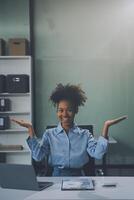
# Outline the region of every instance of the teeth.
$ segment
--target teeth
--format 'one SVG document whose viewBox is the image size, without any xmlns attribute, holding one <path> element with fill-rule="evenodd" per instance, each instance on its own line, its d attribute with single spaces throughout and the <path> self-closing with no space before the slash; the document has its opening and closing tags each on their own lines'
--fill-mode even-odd
<svg viewBox="0 0 134 200">
<path fill-rule="evenodd" d="M 69 119 L 68 118 L 64 118 L 63 121 L 68 121 Z"/>
</svg>

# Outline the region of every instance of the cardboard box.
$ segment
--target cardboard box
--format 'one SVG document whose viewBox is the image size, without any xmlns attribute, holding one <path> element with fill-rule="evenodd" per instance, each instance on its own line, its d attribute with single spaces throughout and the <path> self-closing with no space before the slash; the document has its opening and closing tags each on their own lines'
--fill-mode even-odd
<svg viewBox="0 0 134 200">
<path fill-rule="evenodd" d="M 24 38 L 11 38 L 13 39 L 9 39 L 8 44 L 8 49 L 9 55 L 14 56 L 23 56 L 28 55 L 29 51 L 28 53 L 28 40 Z"/>
<path fill-rule="evenodd" d="M 0 56 L 1 56 L 5 55 L 6 45 L 5 41 L 2 39 L 0 39 Z"/>
</svg>

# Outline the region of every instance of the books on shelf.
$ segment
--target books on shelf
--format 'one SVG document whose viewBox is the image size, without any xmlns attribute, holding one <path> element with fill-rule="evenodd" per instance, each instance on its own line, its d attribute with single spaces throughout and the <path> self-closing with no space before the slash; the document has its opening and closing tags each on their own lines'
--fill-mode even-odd
<svg viewBox="0 0 134 200">
<path fill-rule="evenodd" d="M 94 190 L 94 181 L 90 178 L 69 178 L 67 179 L 63 179 L 62 181 L 61 190 Z"/>
</svg>

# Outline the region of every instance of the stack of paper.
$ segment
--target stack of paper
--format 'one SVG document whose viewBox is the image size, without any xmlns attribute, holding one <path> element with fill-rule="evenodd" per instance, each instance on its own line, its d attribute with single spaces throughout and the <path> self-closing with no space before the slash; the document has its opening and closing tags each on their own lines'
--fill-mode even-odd
<svg viewBox="0 0 134 200">
<path fill-rule="evenodd" d="M 62 181 L 61 190 L 94 190 L 94 181 L 90 178 L 80 178 L 74 179 L 76 178 L 72 178 L 68 179 L 63 179 Z"/>
</svg>

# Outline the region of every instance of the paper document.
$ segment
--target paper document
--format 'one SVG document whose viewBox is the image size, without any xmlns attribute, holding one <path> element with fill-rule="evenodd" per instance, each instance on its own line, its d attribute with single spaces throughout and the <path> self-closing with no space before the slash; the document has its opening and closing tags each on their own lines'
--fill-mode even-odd
<svg viewBox="0 0 134 200">
<path fill-rule="evenodd" d="M 94 181 L 92 179 L 88 178 L 79 178 L 77 179 L 71 178 L 67 179 L 63 179 L 62 181 L 61 190 L 94 190 Z"/>
</svg>

